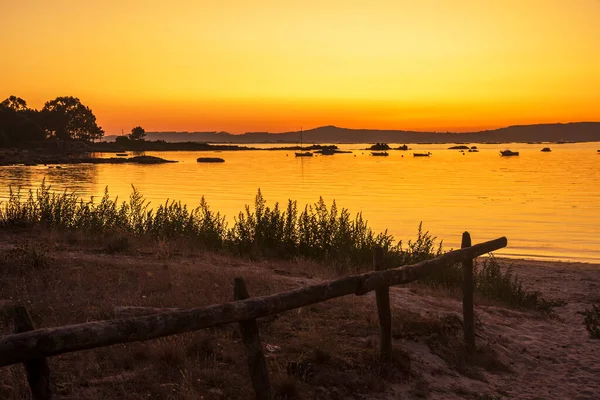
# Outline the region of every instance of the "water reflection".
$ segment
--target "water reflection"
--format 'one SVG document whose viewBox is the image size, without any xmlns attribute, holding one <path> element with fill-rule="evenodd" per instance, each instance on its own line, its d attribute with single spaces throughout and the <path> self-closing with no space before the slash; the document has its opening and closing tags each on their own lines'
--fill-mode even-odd
<svg viewBox="0 0 600 400">
<path fill-rule="evenodd" d="M 540 152 L 540 145 L 513 144 L 510 148 L 521 153 L 519 157 L 500 157 L 498 152 L 504 145 L 478 145 L 478 153 L 462 153 L 448 149 L 449 145 L 411 145 L 412 150 L 419 153 L 432 152 L 431 157 L 413 157 L 410 151 L 390 151 L 388 157 L 371 157 L 364 144 L 340 145 L 353 153 L 297 158 L 287 151 L 220 152 L 226 163 L 204 164 L 195 162 L 198 157 L 215 157 L 213 152 L 146 152 L 146 154 L 179 161 L 174 164 L 152 165 L 114 164 L 63 166 L 59 169 L 44 167 L 0 167 L 0 198 L 7 196 L 9 184 L 36 189 L 44 178 L 57 190 L 69 189 L 86 198 L 102 195 L 106 185 L 112 197 L 128 198 L 134 185 L 155 206 L 169 199 L 180 200 L 190 206 L 196 206 L 204 195 L 212 209 L 226 215 L 230 224 L 246 204 L 252 204 L 259 187 L 270 206 L 277 202 L 284 204 L 289 199 L 297 200 L 300 207 L 315 203 L 321 195 L 329 205 L 335 199 L 339 207 L 347 207 L 352 213 L 361 212 L 377 232 L 387 229 L 398 239 L 414 238 L 418 224 L 422 221 L 424 228 L 443 240 L 446 248 L 458 248 L 462 231 L 469 230 L 475 243 L 507 235 L 510 246 L 500 254 L 525 257 L 600 261 L 598 227 L 600 223 L 600 175 L 598 169 L 597 144 L 565 144 L 549 153 Z M 101 157 L 113 157 L 114 153 L 101 153 Z"/>
<path fill-rule="evenodd" d="M 52 190 L 61 192 L 65 190 L 87 196 L 92 194 L 93 189 L 97 184 L 99 164 L 78 164 L 76 165 L 48 166 L 12 166 L 0 167 L 0 199 L 6 199 L 8 187 L 20 188 L 22 192 L 39 188 L 42 181 L 51 186 Z"/>
</svg>

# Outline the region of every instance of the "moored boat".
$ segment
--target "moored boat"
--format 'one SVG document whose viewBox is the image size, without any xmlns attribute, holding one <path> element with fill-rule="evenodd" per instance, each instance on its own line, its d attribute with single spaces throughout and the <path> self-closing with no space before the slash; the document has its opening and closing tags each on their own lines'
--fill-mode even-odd
<svg viewBox="0 0 600 400">
<path fill-rule="evenodd" d="M 551 149 L 549 147 L 545 147 L 540 151 L 543 152 L 551 152 Z"/>
<path fill-rule="evenodd" d="M 519 156 L 519 152 L 515 152 L 508 149 L 500 151 L 500 155 L 503 156 L 507 157 L 508 156 Z"/>
<path fill-rule="evenodd" d="M 300 136 L 300 152 L 295 152 L 295 156 L 298 157 L 313 157 L 313 153 L 312 153 L 308 151 L 303 151 L 302 147 L 303 141 L 303 132 L 301 127 Z"/>
<path fill-rule="evenodd" d="M 428 157 L 432 155 L 431 151 L 426 153 L 413 153 L 413 156 L 416 157 Z"/>
<path fill-rule="evenodd" d="M 385 151 L 381 152 L 372 152 L 371 155 L 374 156 L 388 156 L 389 154 Z"/>
</svg>

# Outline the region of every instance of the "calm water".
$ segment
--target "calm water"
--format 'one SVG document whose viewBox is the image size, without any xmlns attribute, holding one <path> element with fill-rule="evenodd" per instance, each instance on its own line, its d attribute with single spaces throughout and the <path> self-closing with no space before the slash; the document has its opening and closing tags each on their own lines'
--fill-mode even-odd
<svg viewBox="0 0 600 400">
<path fill-rule="evenodd" d="M 392 151 L 388 157 L 372 157 L 363 145 L 340 145 L 354 153 L 298 159 L 289 151 L 221 152 L 151 152 L 147 154 L 180 161 L 176 164 L 154 165 L 67 165 L 60 169 L 22 166 L 0 167 L 0 198 L 6 198 L 9 185 L 35 189 L 44 178 L 56 190 L 67 189 L 85 197 L 101 195 L 107 185 L 112 196 L 127 199 L 134 184 L 154 205 L 168 199 L 176 199 L 195 206 L 204 195 L 212 209 L 225 214 L 229 221 L 247 204 L 252 204 L 259 187 L 270 205 L 295 198 L 302 205 L 316 202 L 321 195 L 329 205 L 335 198 L 339 207 L 346 207 L 353 213 L 360 211 L 376 231 L 387 229 L 398 239 L 414 239 L 419 222 L 434 235 L 444 240 L 445 248 L 459 248 L 461 233 L 466 230 L 471 233 L 474 243 L 507 235 L 510 246 L 497 254 L 513 257 L 600 262 L 600 164 L 599 143 L 550 145 L 552 153 L 539 152 L 544 145 L 513 144 L 510 148 L 521 153 L 519 157 L 500 157 L 499 152 L 505 145 L 478 145 L 479 153 L 463 153 L 447 149 L 448 145 L 411 145 L 415 151 L 432 151 L 431 158 L 412 157 L 412 152 Z M 198 164 L 196 157 L 219 156 L 227 161 L 221 164 Z"/>
</svg>

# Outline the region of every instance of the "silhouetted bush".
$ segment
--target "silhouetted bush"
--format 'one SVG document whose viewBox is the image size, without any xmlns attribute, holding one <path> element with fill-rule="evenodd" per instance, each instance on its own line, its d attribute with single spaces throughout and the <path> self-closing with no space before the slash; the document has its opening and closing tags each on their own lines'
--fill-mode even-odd
<svg viewBox="0 0 600 400">
<path fill-rule="evenodd" d="M 18 190 L 9 189 L 9 199 L 0 206 L 0 224 L 7 226 L 40 224 L 46 227 L 73 230 L 82 230 L 98 233 L 116 233 L 147 234 L 163 239 L 182 237 L 212 250 L 227 250 L 240 255 L 258 257 L 264 256 L 289 258 L 300 257 L 334 262 L 345 267 L 371 265 L 373 247 L 381 246 L 395 265 L 400 262 L 407 262 L 428 257 L 427 248 L 433 241 L 420 231 L 416 242 L 410 242 L 406 251 L 386 232 L 375 234 L 359 212 L 353 219 L 347 209 L 338 209 L 335 200 L 329 208 L 321 197 L 315 205 L 308 205 L 299 213 L 296 201 L 288 201 L 286 209 L 280 209 L 278 204 L 270 208 L 259 190 L 253 207 L 248 206 L 234 218 L 233 226 L 229 228 L 224 217 L 210 209 L 203 197 L 198 207 L 191 209 L 177 201 L 167 201 L 153 210 L 149 209 L 149 203 L 134 186 L 128 202 L 110 198 L 107 189 L 99 201 L 92 199 L 85 201 L 69 192 L 55 193 L 43 182 L 39 188 L 25 196 Z"/>
<path fill-rule="evenodd" d="M 551 301 L 544 299 L 539 291 L 530 291 L 523 288 L 522 282 L 510 266 L 503 271 L 495 258 L 491 255 L 484 259 L 482 263 L 474 262 L 474 276 L 475 292 L 515 308 L 532 309 L 547 315 L 552 315 L 554 307 L 565 305 L 561 300 Z M 462 264 L 459 263 L 434 272 L 421 281 L 431 285 L 454 289 L 463 287 L 463 273 Z"/>
<path fill-rule="evenodd" d="M 596 305 L 597 304 L 592 304 L 592 309 L 587 309 L 583 312 L 578 312 L 584 316 L 584 323 L 589 334 L 590 338 L 596 339 L 600 339 L 600 306 Z"/>
</svg>

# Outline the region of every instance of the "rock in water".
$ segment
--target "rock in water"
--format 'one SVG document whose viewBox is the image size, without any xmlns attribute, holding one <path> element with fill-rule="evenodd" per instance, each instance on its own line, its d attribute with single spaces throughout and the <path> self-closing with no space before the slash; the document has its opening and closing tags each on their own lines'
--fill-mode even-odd
<svg viewBox="0 0 600 400">
<path fill-rule="evenodd" d="M 154 164 L 169 163 L 173 163 L 177 161 L 175 161 L 162 159 L 163 158 L 152 156 L 136 156 L 131 158 L 127 159 L 127 161 L 132 163 L 147 164 Z"/>
<path fill-rule="evenodd" d="M 197 159 L 197 162 L 202 163 L 220 163 L 225 162 L 225 160 L 221 158 L 213 157 L 201 157 Z"/>
</svg>

